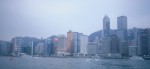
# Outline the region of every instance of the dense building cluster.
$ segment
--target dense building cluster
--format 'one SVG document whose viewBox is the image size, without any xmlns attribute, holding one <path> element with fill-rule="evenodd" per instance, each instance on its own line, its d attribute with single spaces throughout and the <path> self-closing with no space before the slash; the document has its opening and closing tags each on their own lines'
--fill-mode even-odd
<svg viewBox="0 0 150 69">
<path fill-rule="evenodd" d="M 128 29 L 127 26 L 127 18 L 128 17 L 124 16 L 117 17 L 117 29 L 115 30 L 111 30 L 110 27 L 110 19 L 108 16 L 104 16 L 103 21 L 103 30 L 99 31 L 100 34 L 97 34 L 91 37 L 94 38 L 90 40 L 91 36 L 85 35 L 82 33 L 70 31 L 67 32 L 67 36 L 64 35 L 52 36 L 49 37 L 44 39 L 43 38 L 39 39 L 32 37 L 14 37 L 10 42 L 6 41 L 0 41 L 0 55 L 11 56 L 9 55 L 18 56 L 30 55 L 33 56 L 66 56 L 85 57 L 89 57 L 93 56 L 96 57 L 96 56 L 104 58 L 119 58 L 133 56 L 149 56 L 150 54 L 150 29 L 142 29 L 138 28 Z"/>
</svg>

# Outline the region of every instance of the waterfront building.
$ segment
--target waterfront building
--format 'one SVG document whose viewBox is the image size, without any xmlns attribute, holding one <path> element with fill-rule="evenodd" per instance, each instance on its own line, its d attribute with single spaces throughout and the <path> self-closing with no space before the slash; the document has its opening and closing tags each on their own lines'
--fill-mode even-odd
<svg viewBox="0 0 150 69">
<path fill-rule="evenodd" d="M 143 29 L 143 30 L 139 32 L 138 37 L 138 55 L 142 56 L 149 55 L 150 55 L 150 29 Z"/>
<path fill-rule="evenodd" d="M 119 16 L 121 17 L 117 17 L 117 28 L 118 32 L 117 30 L 117 35 L 120 40 L 120 47 L 122 56 L 128 56 L 129 54 L 128 40 L 127 33 L 127 17 L 125 16 Z"/>
<path fill-rule="evenodd" d="M 110 53 L 120 53 L 120 49 L 119 45 L 120 41 L 119 38 L 115 35 L 111 35 L 110 42 Z"/>
<path fill-rule="evenodd" d="M 57 55 L 61 55 L 65 53 L 66 51 L 66 44 L 67 38 L 63 35 L 59 35 L 61 36 L 58 36 L 57 44 L 57 48 L 56 49 Z"/>
<path fill-rule="evenodd" d="M 11 55 L 12 47 L 10 42 L 4 41 L 0 41 L 0 55 Z"/>
<path fill-rule="evenodd" d="M 74 32 L 70 31 L 68 32 L 67 33 L 67 52 L 71 54 L 69 55 L 71 55 L 73 43 L 73 33 Z"/>
<path fill-rule="evenodd" d="M 83 54 L 85 56 L 87 53 L 88 39 L 88 36 L 86 35 L 82 35 L 80 38 L 80 54 Z"/>
<path fill-rule="evenodd" d="M 48 48 L 46 50 L 48 51 L 46 51 L 48 55 L 49 56 L 53 54 L 53 49 L 54 45 L 51 39 L 49 38 L 47 38 L 46 48 Z"/>
<path fill-rule="evenodd" d="M 129 56 L 137 56 L 137 46 L 129 46 Z"/>
<path fill-rule="evenodd" d="M 95 42 L 89 42 L 87 48 L 87 56 L 95 56 L 98 52 L 98 44 Z"/>
<path fill-rule="evenodd" d="M 22 46 L 23 48 L 22 43 L 22 37 L 14 37 L 16 38 L 12 38 L 12 54 L 15 56 L 19 56 L 22 52 Z"/>
<path fill-rule="evenodd" d="M 43 55 L 44 53 L 44 43 L 43 42 L 39 42 L 34 48 L 34 51 L 35 55 Z"/>
<path fill-rule="evenodd" d="M 50 43 L 50 47 L 51 55 L 56 55 L 57 53 L 58 41 L 58 36 L 54 36 L 56 35 L 50 37 L 51 40 Z"/>
<path fill-rule="evenodd" d="M 132 56 L 137 56 L 138 54 L 138 47 L 139 49 L 138 44 L 138 33 L 142 30 L 138 28 L 133 27 L 135 28 L 133 28 L 128 30 L 128 39 L 129 51 L 129 55 Z"/>
<path fill-rule="evenodd" d="M 110 53 L 110 38 L 108 37 L 104 37 L 106 38 L 102 38 L 102 43 L 101 50 L 101 54 L 109 55 L 107 54 Z"/>
<path fill-rule="evenodd" d="M 121 41 L 120 44 L 121 42 L 120 48 L 121 46 L 120 50 L 121 52 L 121 56 L 124 57 L 128 57 L 129 55 L 129 50 L 128 43 L 125 41 Z"/>
<path fill-rule="evenodd" d="M 80 49 L 80 44 L 79 33 L 78 32 L 74 32 L 73 35 L 73 42 L 72 49 L 72 53 L 75 54 L 79 53 Z"/>
</svg>

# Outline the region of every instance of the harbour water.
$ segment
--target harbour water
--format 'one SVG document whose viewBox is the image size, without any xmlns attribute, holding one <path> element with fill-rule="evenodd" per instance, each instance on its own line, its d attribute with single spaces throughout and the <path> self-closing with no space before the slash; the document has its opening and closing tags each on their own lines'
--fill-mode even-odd
<svg viewBox="0 0 150 69">
<path fill-rule="evenodd" d="M 150 60 L 144 60 L 137 58 L 133 59 L 135 58 L 129 59 L 102 59 L 86 58 L 60 58 L 44 57 L 33 57 L 31 58 L 15 57 L 11 60 L 10 57 L 0 57 L 0 69 L 150 69 Z"/>
</svg>

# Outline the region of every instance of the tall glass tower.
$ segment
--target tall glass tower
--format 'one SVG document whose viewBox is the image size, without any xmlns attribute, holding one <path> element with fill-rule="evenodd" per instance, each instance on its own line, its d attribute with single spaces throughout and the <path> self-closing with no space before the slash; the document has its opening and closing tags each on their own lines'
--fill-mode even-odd
<svg viewBox="0 0 150 69">
<path fill-rule="evenodd" d="M 127 39 L 127 17 L 125 16 L 121 16 L 117 18 L 117 26 L 118 32 L 118 36 L 122 41 L 126 41 Z"/>
<path fill-rule="evenodd" d="M 103 36 L 105 37 L 109 37 L 110 35 L 109 31 L 110 33 L 110 20 L 108 16 L 106 14 L 105 17 L 103 19 Z"/>
<path fill-rule="evenodd" d="M 121 55 L 124 57 L 128 56 L 129 54 L 129 48 L 128 44 L 127 31 L 127 17 L 125 16 L 119 16 L 121 17 L 117 17 L 117 30 L 118 28 L 117 32 L 118 38 L 119 38 L 121 42 L 119 43 L 121 43 L 120 45 L 121 49 L 120 47 L 121 51 Z"/>
</svg>

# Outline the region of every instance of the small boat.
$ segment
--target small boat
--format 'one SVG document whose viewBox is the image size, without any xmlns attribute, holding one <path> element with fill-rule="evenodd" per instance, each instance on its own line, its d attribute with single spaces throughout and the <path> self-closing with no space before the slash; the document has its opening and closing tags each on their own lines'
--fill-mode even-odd
<svg viewBox="0 0 150 69">
<path fill-rule="evenodd" d="M 133 56 L 131 57 L 130 58 L 130 59 L 135 60 L 145 60 L 141 57 L 137 56 Z"/>
<path fill-rule="evenodd" d="M 13 60 L 13 57 L 10 57 L 10 60 Z"/>
<path fill-rule="evenodd" d="M 143 59 L 146 60 L 150 60 L 150 56 L 143 56 Z"/>
</svg>

